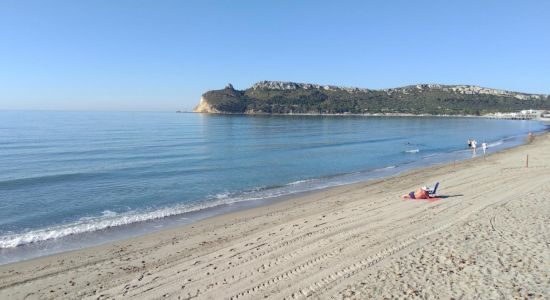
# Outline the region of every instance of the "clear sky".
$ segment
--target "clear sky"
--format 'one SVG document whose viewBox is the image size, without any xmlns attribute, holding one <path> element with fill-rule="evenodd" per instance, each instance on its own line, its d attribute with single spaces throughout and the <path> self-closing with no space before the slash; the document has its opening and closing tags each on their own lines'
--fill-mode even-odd
<svg viewBox="0 0 550 300">
<path fill-rule="evenodd" d="M 526 92 L 550 94 L 550 1 L 540 0 L 396 1 L 236 1 L 160 1 L 121 0 L 57 1 L 0 0 L 0 109 L 123 110 L 167 110 L 191 109 L 205 90 L 223 88 L 229 81 L 238 89 L 244 89 L 261 80 L 276 80 L 377 88 L 385 88 L 420 83 L 469 84 Z"/>
</svg>

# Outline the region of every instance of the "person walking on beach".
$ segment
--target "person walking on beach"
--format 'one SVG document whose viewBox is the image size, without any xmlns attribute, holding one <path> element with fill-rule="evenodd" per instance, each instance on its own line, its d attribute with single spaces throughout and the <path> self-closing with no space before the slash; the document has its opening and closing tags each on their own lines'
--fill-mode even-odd
<svg viewBox="0 0 550 300">
<path fill-rule="evenodd" d="M 471 141 L 471 148 L 473 149 L 473 153 L 474 155 L 476 154 L 477 142 L 475 139 Z"/>
<path fill-rule="evenodd" d="M 483 152 L 484 157 L 486 155 L 486 151 L 488 147 L 487 143 L 485 142 L 484 141 L 481 145 Z"/>
</svg>

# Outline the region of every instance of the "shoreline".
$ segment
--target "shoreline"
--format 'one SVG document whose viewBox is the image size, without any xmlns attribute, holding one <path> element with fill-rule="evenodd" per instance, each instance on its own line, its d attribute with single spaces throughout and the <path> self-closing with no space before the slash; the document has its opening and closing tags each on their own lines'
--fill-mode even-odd
<svg viewBox="0 0 550 300">
<path fill-rule="evenodd" d="M 446 118 L 489 118 L 485 116 L 471 115 L 463 115 L 439 114 L 437 115 L 425 113 L 427 114 L 398 113 L 366 113 L 362 114 L 350 113 L 286 113 L 273 113 L 251 112 L 236 113 L 226 112 L 208 112 L 186 111 L 181 111 L 178 113 L 189 113 L 211 115 L 231 115 L 254 116 L 326 116 L 330 117 L 334 116 L 338 117 L 342 116 L 349 117 L 349 116 L 356 117 L 432 117 L 439 118 L 437 117 Z"/>
<path fill-rule="evenodd" d="M 353 113 L 273 113 L 251 112 L 236 113 L 226 112 L 209 112 L 187 111 L 176 111 L 176 113 L 189 113 L 194 114 L 217 115 L 231 115 L 254 116 L 290 116 L 333 117 L 408 117 L 431 118 L 473 118 L 490 119 L 505 120 L 503 119 L 512 120 L 523 121 L 527 120 L 541 122 L 547 124 L 550 122 L 550 118 L 539 117 L 539 118 L 524 119 L 502 118 L 494 117 L 494 113 L 482 115 L 445 114 L 436 114 L 424 113 L 420 114 L 404 113 L 365 113 L 361 114 Z"/>
<path fill-rule="evenodd" d="M 263 206 L 313 193 L 319 192 L 336 187 L 359 183 L 364 183 L 399 176 L 400 174 L 428 166 L 433 166 L 473 159 L 469 149 L 464 149 L 427 155 L 403 164 L 386 166 L 381 168 L 320 178 L 312 178 L 300 181 L 308 182 L 317 181 L 320 186 L 311 186 L 278 195 L 249 200 L 243 200 L 227 203 L 219 203 L 212 206 L 207 206 L 182 213 L 174 214 L 162 217 L 89 231 L 72 234 L 56 238 L 27 243 L 14 247 L 0 249 L 3 258 L 0 262 L 0 266 L 71 251 L 79 250 L 156 233 L 164 230 L 193 224 L 202 220 L 233 212 L 237 212 Z M 524 143 L 521 136 L 509 136 L 493 141 L 498 145 L 491 148 L 490 154 L 520 146 Z M 549 129 L 546 129 L 537 133 L 544 133 Z M 284 187 L 292 185 L 294 183 L 287 183 Z M 478 156 L 482 156 L 480 149 Z"/>
<path fill-rule="evenodd" d="M 546 149 L 550 143 L 550 133 L 537 136 L 535 143 L 516 146 L 490 155 L 453 163 L 434 165 L 428 169 L 415 169 L 392 177 L 328 188 L 264 206 L 212 217 L 187 225 L 102 245 L 0 266 L 0 297 L 15 298 L 32 295 L 48 298 L 64 297 L 119 296 L 143 298 L 160 297 L 165 293 L 170 297 L 193 295 L 204 297 L 227 297 L 234 294 L 244 298 L 262 297 L 266 295 L 288 296 L 325 295 L 362 291 L 361 295 L 369 295 L 360 282 L 366 281 L 378 288 L 373 295 L 391 294 L 392 289 L 370 281 L 369 276 L 388 272 L 388 266 L 399 265 L 415 255 L 398 256 L 415 250 L 428 251 L 440 234 L 451 234 L 449 230 L 459 231 L 469 222 L 480 222 L 483 234 L 485 218 L 471 219 L 489 209 L 497 209 L 504 199 L 511 203 L 519 195 L 545 195 L 539 190 L 549 184 L 544 177 L 548 169 Z M 436 181 L 442 182 L 440 192 L 450 197 L 437 202 L 403 201 L 398 197 L 414 188 Z M 541 249 L 542 268 L 550 263 L 546 258 L 549 252 Z M 446 297 L 450 290 L 443 286 L 435 294 Z M 525 169 L 524 154 L 530 153 L 530 167 Z M 405 277 L 412 276 L 411 282 L 422 283 L 414 280 L 415 270 L 407 270 Z M 459 291 L 450 295 L 468 295 L 467 288 Z M 428 265 L 439 265 L 438 261 L 430 261 Z M 536 248 L 540 244 L 530 236 Z M 541 212 L 546 212 L 546 206 L 540 206 Z M 358 290 L 348 290 L 349 284 Z M 534 286 L 528 279 L 526 285 Z"/>
</svg>

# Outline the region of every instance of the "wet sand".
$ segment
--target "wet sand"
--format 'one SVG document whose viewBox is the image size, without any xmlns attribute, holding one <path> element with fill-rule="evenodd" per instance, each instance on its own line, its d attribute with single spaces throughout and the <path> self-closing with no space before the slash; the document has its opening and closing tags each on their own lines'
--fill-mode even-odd
<svg viewBox="0 0 550 300">
<path fill-rule="evenodd" d="M 286 299 L 320 298 L 325 299 L 414 298 L 550 298 L 550 156 L 550 134 L 537 137 L 534 143 L 513 148 L 487 157 L 411 171 L 401 175 L 379 180 L 327 189 L 266 206 L 219 216 L 188 225 L 118 242 L 7 265 L 0 266 L 0 299 L 61 299 L 66 298 L 115 299 L 257 299 L 261 298 Z M 419 187 L 441 181 L 439 192 L 444 198 L 438 201 L 402 200 L 401 195 Z M 528 153 L 530 158 L 528 169 L 525 160 Z"/>
</svg>

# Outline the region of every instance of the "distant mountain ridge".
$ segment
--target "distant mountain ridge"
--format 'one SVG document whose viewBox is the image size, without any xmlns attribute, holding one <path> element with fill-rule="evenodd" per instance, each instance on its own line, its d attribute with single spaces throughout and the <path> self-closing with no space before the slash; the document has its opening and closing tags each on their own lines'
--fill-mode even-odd
<svg viewBox="0 0 550 300">
<path fill-rule="evenodd" d="M 516 111 L 529 108 L 540 109 L 550 109 L 550 96 L 541 94 L 531 94 L 467 85 L 422 84 L 379 90 L 362 88 L 277 81 L 259 81 L 249 88 L 241 91 L 235 90 L 231 84 L 220 90 L 209 91 L 203 94 L 199 104 L 195 107 L 194 112 L 211 113 L 265 114 L 395 114 L 478 115 L 487 113 Z"/>
</svg>

